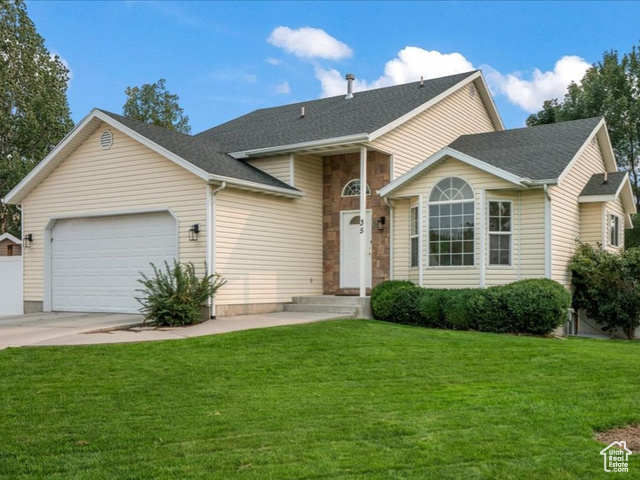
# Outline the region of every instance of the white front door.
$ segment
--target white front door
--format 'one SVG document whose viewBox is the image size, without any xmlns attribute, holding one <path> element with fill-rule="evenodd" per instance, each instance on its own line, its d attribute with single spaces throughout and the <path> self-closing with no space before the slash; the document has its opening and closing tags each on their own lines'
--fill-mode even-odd
<svg viewBox="0 0 640 480">
<path fill-rule="evenodd" d="M 361 225 L 359 211 L 341 211 L 340 250 L 340 284 L 341 288 L 356 288 L 360 287 L 360 233 Z M 367 249 L 365 257 L 366 261 L 366 270 L 365 287 L 371 288 L 371 231 L 372 227 L 371 220 L 371 211 L 367 210 L 367 227 L 364 232 L 366 236 L 366 241 Z"/>
</svg>

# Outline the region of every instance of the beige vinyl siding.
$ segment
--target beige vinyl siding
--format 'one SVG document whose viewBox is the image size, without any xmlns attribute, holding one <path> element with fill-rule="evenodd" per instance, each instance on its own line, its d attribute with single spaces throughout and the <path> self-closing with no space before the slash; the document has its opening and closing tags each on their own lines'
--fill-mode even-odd
<svg viewBox="0 0 640 480">
<path fill-rule="evenodd" d="M 593 174 L 604 172 L 605 168 L 603 159 L 598 142 L 590 142 L 560 184 L 549 189 L 552 203 L 551 207 L 552 213 L 552 278 L 566 286 L 570 287 L 570 271 L 568 266 L 576 247 L 576 239 L 580 239 L 581 229 L 580 206 L 578 199 L 580 193 Z"/>
<path fill-rule="evenodd" d="M 545 277 L 545 251 L 544 192 L 541 188 L 536 190 L 522 191 L 520 195 L 522 204 L 521 219 L 522 228 L 518 234 L 522 237 L 522 250 L 517 254 L 521 256 L 520 269 L 520 279 Z"/>
<path fill-rule="evenodd" d="M 412 276 L 410 267 L 410 228 L 409 221 L 410 215 L 409 211 L 410 205 L 410 201 L 403 199 L 393 200 L 393 210 L 394 208 L 393 223 L 393 280 L 408 280 L 415 276 L 414 282 L 417 283 L 417 273 Z"/>
<path fill-rule="evenodd" d="M 471 97 L 469 91 L 469 85 L 465 85 L 458 90 L 420 114 L 400 126 L 371 142 L 371 146 L 382 151 L 393 154 L 393 165 L 392 180 L 403 174 L 453 141 L 461 135 L 487 132 L 495 130 L 487 111 L 486 107 L 476 88 L 475 96 Z"/>
<path fill-rule="evenodd" d="M 222 274 L 228 282 L 217 294 L 216 305 L 239 305 L 290 302 L 294 295 L 321 295 L 323 286 L 322 215 L 322 161 L 317 158 L 296 156 L 294 166 L 296 187 L 307 194 L 301 199 L 291 199 L 229 189 L 222 190 L 216 197 L 215 211 L 216 221 L 216 271 Z"/>
<path fill-rule="evenodd" d="M 24 200 L 24 232 L 33 233 L 34 239 L 30 248 L 24 250 L 24 301 L 43 301 L 43 259 L 44 253 L 42 241 L 45 228 L 52 217 L 72 214 L 89 216 L 102 213 L 124 213 L 141 210 L 170 208 L 179 221 L 179 253 L 181 262 L 192 262 L 197 266 L 199 273 L 203 273 L 206 250 L 205 234 L 201 233 L 198 241 L 188 241 L 188 230 L 192 224 L 199 223 L 202 232 L 206 232 L 206 183 L 191 173 L 113 128 L 108 126 L 113 134 L 113 146 L 108 150 L 102 150 L 99 142 L 100 136 L 107 127 L 104 125 L 90 137 Z"/>
<path fill-rule="evenodd" d="M 584 203 L 580 205 L 580 239 L 583 243 L 587 243 L 595 246 L 597 244 L 603 245 L 604 236 L 603 235 L 603 203 L 599 202 L 595 203 Z"/>
<path fill-rule="evenodd" d="M 276 178 L 290 185 L 293 185 L 291 181 L 291 159 L 290 155 L 281 155 L 283 156 L 270 157 L 246 160 L 248 163 Z"/>
<path fill-rule="evenodd" d="M 617 252 L 624 249 L 625 216 L 624 209 L 620 197 L 614 202 L 606 202 L 604 205 L 605 219 L 604 223 L 605 229 L 604 248 L 609 251 L 613 252 Z M 610 233 L 609 216 L 612 214 L 618 216 L 619 220 L 619 246 L 617 247 L 611 245 L 610 238 Z"/>
<path fill-rule="evenodd" d="M 8 256 L 9 249 L 13 250 L 12 251 L 12 256 L 20 256 L 22 249 L 22 245 L 13 243 L 10 239 L 6 239 L 1 241 L 0 242 L 0 257 L 4 256 Z"/>
</svg>

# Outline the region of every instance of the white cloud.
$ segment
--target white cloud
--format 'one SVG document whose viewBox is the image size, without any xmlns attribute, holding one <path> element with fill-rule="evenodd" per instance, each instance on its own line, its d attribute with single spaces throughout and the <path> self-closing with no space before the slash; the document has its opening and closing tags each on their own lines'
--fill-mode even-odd
<svg viewBox="0 0 640 480">
<path fill-rule="evenodd" d="M 543 71 L 535 67 L 531 79 L 527 79 L 519 72 L 502 74 L 488 65 L 482 66 L 485 77 L 494 95 L 504 95 L 513 103 L 529 113 L 538 111 L 545 100 L 563 97 L 567 87 L 572 81 L 579 84 L 587 69 L 592 66 L 579 56 L 564 56 L 557 61 L 552 71 Z M 426 79 L 435 78 L 473 70 L 477 68 L 460 53 L 444 53 L 434 50 L 428 50 L 408 45 L 398 53 L 397 57 L 385 63 L 384 74 L 372 82 L 356 78 L 353 91 L 358 91 L 418 81 L 422 75 Z M 346 94 L 346 84 L 345 75 L 335 69 L 328 69 L 315 65 L 315 76 L 321 83 L 322 97 L 326 97 Z"/>
<path fill-rule="evenodd" d="M 289 83 L 286 81 L 273 87 L 273 93 L 278 94 L 288 94 L 292 91 L 291 90 Z"/>
<path fill-rule="evenodd" d="M 282 60 L 271 57 L 269 57 L 264 61 L 269 64 L 275 66 L 277 66 L 281 64 L 282 62 Z"/>
<path fill-rule="evenodd" d="M 534 113 L 541 109 L 544 101 L 555 98 L 563 98 L 568 85 L 572 82 L 580 83 L 587 69 L 592 66 L 579 56 L 564 56 L 556 62 L 553 71 L 545 71 L 535 68 L 531 80 L 523 79 L 519 72 L 504 75 L 490 67 L 484 67 L 486 78 L 495 93 L 504 95 L 513 103 L 529 113 Z"/>
<path fill-rule="evenodd" d="M 421 80 L 421 76 L 427 79 L 440 77 L 474 70 L 474 66 L 460 53 L 445 54 L 434 50 L 430 51 L 418 47 L 408 46 L 399 52 L 397 57 L 387 62 L 384 69 L 384 74 L 374 81 L 370 82 L 356 79 L 354 83 L 354 91 L 360 91 L 373 88 L 378 88 Z M 321 83 L 323 97 L 338 95 L 346 93 L 346 82 L 343 75 L 335 69 L 325 69 L 316 65 L 315 71 L 316 77 Z"/>
<path fill-rule="evenodd" d="M 303 27 L 295 30 L 284 26 L 279 26 L 273 30 L 267 40 L 267 42 L 286 51 L 296 56 L 304 58 L 319 58 L 333 60 L 337 60 L 351 57 L 352 51 L 349 46 L 328 34 L 323 30 L 310 27 Z"/>
</svg>

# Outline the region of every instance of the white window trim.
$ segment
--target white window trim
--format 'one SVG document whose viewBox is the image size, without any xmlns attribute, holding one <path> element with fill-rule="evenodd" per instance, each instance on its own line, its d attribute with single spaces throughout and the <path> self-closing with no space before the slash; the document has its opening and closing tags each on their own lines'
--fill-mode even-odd
<svg viewBox="0 0 640 480">
<path fill-rule="evenodd" d="M 409 266 L 411 270 L 414 270 L 420 268 L 421 245 L 420 238 L 420 209 L 419 203 L 409 205 Z M 413 265 L 412 245 L 414 237 L 418 239 L 418 260 L 417 265 Z M 417 228 L 415 234 L 412 233 L 412 224 L 413 210 L 416 210 L 416 215 Z"/>
<path fill-rule="evenodd" d="M 347 182 L 344 186 L 342 190 L 341 195 L 343 197 L 349 198 L 350 197 L 358 197 L 360 196 L 359 192 L 358 194 L 350 194 L 348 195 L 345 193 L 350 186 L 355 182 L 359 182 L 360 184 L 360 178 L 356 178 Z M 366 195 L 371 195 L 371 190 L 368 184 L 366 186 Z"/>
<path fill-rule="evenodd" d="M 497 199 L 489 198 L 486 203 L 486 216 L 487 248 L 487 253 L 486 257 L 487 267 L 493 269 L 511 269 L 514 265 L 514 252 L 513 248 L 514 240 L 514 219 L 513 200 L 507 200 Z M 490 203 L 494 202 L 510 203 L 510 232 L 492 232 L 490 229 Z M 491 235 L 510 236 L 509 255 L 509 264 L 491 264 L 491 254 L 490 241 Z"/>
<path fill-rule="evenodd" d="M 608 232 L 608 241 L 610 246 L 616 248 L 620 248 L 621 242 L 620 226 L 621 224 L 619 216 L 613 213 L 609 213 Z M 613 231 L 613 221 L 615 218 L 617 222 L 616 229 L 617 231 L 615 236 L 617 244 L 614 244 L 611 240 Z"/>
<path fill-rule="evenodd" d="M 476 191 L 471 183 L 462 177 L 453 175 L 441 178 L 433 184 L 427 198 L 425 220 L 426 226 L 425 255 L 426 259 L 425 268 L 436 270 L 442 270 L 449 271 L 461 269 L 461 270 L 478 269 L 478 254 L 477 250 L 478 244 L 477 232 L 478 234 L 477 204 Z M 430 247 L 431 243 L 430 236 L 430 220 L 429 205 L 442 205 L 463 204 L 465 203 L 473 203 L 473 216 L 474 220 L 473 235 L 473 263 L 470 265 L 430 265 Z M 451 178 L 457 178 L 464 181 L 471 189 L 472 193 L 472 198 L 459 200 L 435 201 L 430 200 L 434 188 L 444 180 Z"/>
</svg>

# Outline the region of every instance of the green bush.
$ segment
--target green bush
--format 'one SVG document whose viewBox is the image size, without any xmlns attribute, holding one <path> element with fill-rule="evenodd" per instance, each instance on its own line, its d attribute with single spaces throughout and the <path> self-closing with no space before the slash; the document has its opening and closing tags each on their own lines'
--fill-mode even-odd
<svg viewBox="0 0 640 480">
<path fill-rule="evenodd" d="M 567 289 L 558 283 L 549 279 L 528 279 L 502 286 L 489 288 L 472 298 L 470 307 L 475 315 L 478 330 L 499 333 L 515 333 L 548 334 L 567 321 L 567 312 L 571 302 L 571 296 Z"/>
<path fill-rule="evenodd" d="M 377 285 L 372 289 L 370 301 L 373 316 L 377 319 L 387 321 L 393 321 L 395 306 L 395 296 L 394 291 L 398 289 L 407 288 L 416 288 L 412 282 L 408 281 L 386 281 Z"/>
<path fill-rule="evenodd" d="M 419 300 L 418 309 L 420 314 L 419 323 L 422 326 L 433 328 L 446 328 L 445 315 L 443 309 L 443 299 L 446 294 L 447 290 L 441 289 L 425 289 L 424 294 Z"/>
<path fill-rule="evenodd" d="M 588 317 L 598 323 L 604 331 L 613 331 L 620 329 L 629 338 L 634 338 L 636 329 L 640 326 L 640 250 L 635 248 L 618 253 L 612 253 L 605 251 L 601 248 L 585 244 L 579 244 L 570 264 L 574 289 L 573 303 L 574 309 L 584 309 Z"/>
<path fill-rule="evenodd" d="M 421 316 L 419 307 L 420 299 L 426 294 L 425 289 L 415 286 L 399 288 L 389 291 L 393 305 L 391 317 L 392 322 L 410 325 L 419 325 Z"/>
<path fill-rule="evenodd" d="M 198 323 L 202 320 L 202 307 L 226 281 L 218 274 L 206 276 L 199 280 L 195 272 L 195 268 L 191 262 L 183 266 L 175 260 L 172 268 L 165 261 L 165 272 L 151 263 L 155 275 L 151 278 L 141 272 L 142 279 L 137 280 L 145 287 L 137 290 L 143 294 L 136 299 L 142 306 L 140 311 L 145 314 L 145 322 L 165 326 L 173 326 L 188 325 Z"/>
<path fill-rule="evenodd" d="M 452 289 L 443 291 L 446 292 L 441 298 L 442 305 L 441 307 L 444 317 L 444 322 L 447 328 L 458 330 L 477 330 L 476 316 L 472 306 L 472 300 L 483 291 L 479 289 Z"/>
</svg>

